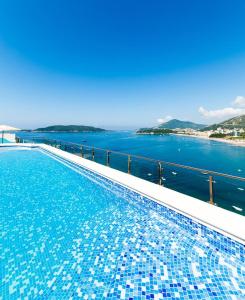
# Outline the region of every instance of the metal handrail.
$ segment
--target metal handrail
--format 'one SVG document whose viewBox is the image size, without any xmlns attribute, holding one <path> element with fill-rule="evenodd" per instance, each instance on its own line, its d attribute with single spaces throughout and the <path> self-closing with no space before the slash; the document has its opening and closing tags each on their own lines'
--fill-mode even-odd
<svg viewBox="0 0 245 300">
<path fill-rule="evenodd" d="M 115 153 L 121 155 L 128 156 L 144 160 L 146 160 L 154 162 L 158 164 L 159 163 L 166 165 L 172 166 L 184 169 L 186 169 L 198 172 L 203 174 L 206 175 L 211 174 L 209 175 L 219 176 L 231 179 L 243 181 L 245 182 L 245 178 L 233 175 L 218 172 L 200 168 L 189 166 L 184 165 L 166 161 L 153 159 L 148 157 L 132 154 L 125 153 L 123 152 L 96 147 L 72 142 L 60 140 L 54 140 L 42 138 L 37 137 L 39 138 L 32 139 L 30 139 L 34 141 L 37 140 L 44 140 L 49 141 L 53 143 L 68 144 L 75 145 L 79 147 L 90 148 L 88 149 L 95 150 L 107 151 L 110 153 Z"/>
<path fill-rule="evenodd" d="M 209 195 L 209 199 L 208 203 L 214 205 L 214 189 L 213 185 L 215 181 L 214 181 L 213 177 L 218 176 L 234 180 L 245 182 L 245 178 L 233 175 L 218 172 L 199 168 L 184 165 L 156 159 L 151 158 L 138 155 L 130 154 L 118 151 L 105 149 L 97 147 L 76 143 L 67 141 L 59 140 L 55 140 L 43 138 L 34 138 L 25 140 L 16 136 L 16 142 L 30 142 L 34 142 L 48 144 L 55 147 L 59 147 L 63 146 L 65 151 L 69 151 L 68 147 L 70 146 L 72 149 L 76 149 L 80 152 L 75 153 L 82 157 L 88 158 L 83 150 L 89 149 L 91 152 L 91 160 L 95 161 L 96 154 L 96 150 L 103 151 L 106 155 L 104 163 L 106 166 L 110 167 L 110 157 L 111 153 L 113 153 L 127 157 L 127 170 L 128 174 L 131 174 L 132 163 L 134 158 L 138 159 L 152 162 L 157 165 L 158 179 L 158 184 L 163 186 L 163 176 L 164 170 L 163 166 L 171 166 L 179 168 L 193 171 L 204 175 L 208 175 Z"/>
</svg>

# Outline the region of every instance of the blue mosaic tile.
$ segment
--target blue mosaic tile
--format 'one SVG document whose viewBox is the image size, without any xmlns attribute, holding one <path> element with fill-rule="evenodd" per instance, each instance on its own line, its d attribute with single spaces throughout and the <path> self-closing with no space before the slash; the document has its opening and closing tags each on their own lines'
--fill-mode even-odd
<svg viewBox="0 0 245 300">
<path fill-rule="evenodd" d="M 0 218 L 1 240 L 0 244 L 1 274 L 0 299 L 245 299 L 245 247 L 229 238 L 176 212 L 114 182 L 69 162 L 56 157 L 51 158 L 37 150 L 30 151 L 12 151 L 0 156 L 1 203 Z"/>
</svg>

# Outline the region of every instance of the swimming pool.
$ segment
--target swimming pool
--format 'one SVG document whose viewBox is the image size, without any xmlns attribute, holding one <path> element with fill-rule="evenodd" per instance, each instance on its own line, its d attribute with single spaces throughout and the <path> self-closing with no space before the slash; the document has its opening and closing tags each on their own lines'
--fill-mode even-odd
<svg viewBox="0 0 245 300">
<path fill-rule="evenodd" d="M 4 149 L 0 151 L 0 167 L 1 199 L 0 206 L 1 234 L 0 255 L 2 260 L 0 295 L 3 299 L 22 299 L 26 297 L 30 299 L 176 299 L 243 299 L 245 291 L 245 250 L 243 245 L 139 194 L 83 168 L 38 149 Z"/>
</svg>

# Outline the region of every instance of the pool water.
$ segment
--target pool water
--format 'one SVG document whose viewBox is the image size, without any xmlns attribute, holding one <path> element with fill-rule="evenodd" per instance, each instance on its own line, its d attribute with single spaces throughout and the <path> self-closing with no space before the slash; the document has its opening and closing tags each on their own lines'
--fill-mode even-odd
<svg viewBox="0 0 245 300">
<path fill-rule="evenodd" d="M 54 157 L 37 149 L 25 150 L 18 149 L 10 151 L 6 148 L 0 151 L 0 230 L 1 234 L 0 245 L 1 273 L 0 299 L 66 299 L 241 299 L 245 297 L 245 267 L 244 246 L 173 211 L 121 186 L 84 169 Z"/>
</svg>

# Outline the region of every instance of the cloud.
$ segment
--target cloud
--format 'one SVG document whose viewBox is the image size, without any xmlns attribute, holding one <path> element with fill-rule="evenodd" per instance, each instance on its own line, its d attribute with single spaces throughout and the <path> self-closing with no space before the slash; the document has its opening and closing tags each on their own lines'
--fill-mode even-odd
<svg viewBox="0 0 245 300">
<path fill-rule="evenodd" d="M 208 110 L 200 106 L 198 110 L 200 114 L 206 118 L 219 118 L 232 117 L 240 115 L 245 114 L 245 109 L 239 108 L 228 107 L 226 108 L 215 110 Z"/>
<path fill-rule="evenodd" d="M 206 118 L 214 118 L 219 119 L 223 118 L 232 117 L 240 115 L 245 114 L 245 97 L 241 96 L 237 96 L 233 102 L 231 107 L 221 108 L 223 109 L 212 110 L 208 110 L 201 106 L 198 110 L 201 115 Z"/>
<path fill-rule="evenodd" d="M 235 100 L 233 101 L 233 105 L 239 107 L 245 107 L 245 97 L 241 96 L 237 96 Z"/>
<path fill-rule="evenodd" d="M 173 119 L 173 117 L 169 115 L 167 116 L 166 117 L 157 119 L 157 122 L 161 124 L 166 122 L 172 119 Z"/>
</svg>

